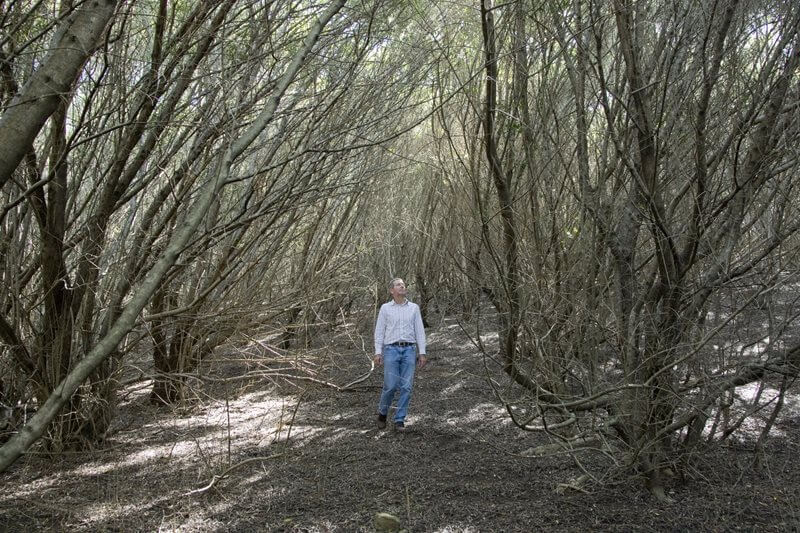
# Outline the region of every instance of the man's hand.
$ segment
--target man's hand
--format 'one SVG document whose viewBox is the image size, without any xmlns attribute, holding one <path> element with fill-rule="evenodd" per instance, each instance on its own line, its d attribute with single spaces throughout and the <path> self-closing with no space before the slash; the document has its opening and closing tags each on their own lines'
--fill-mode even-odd
<svg viewBox="0 0 800 533">
<path fill-rule="evenodd" d="M 418 365 L 421 370 L 427 363 L 427 359 L 426 354 L 420 354 L 418 357 Z"/>
<path fill-rule="evenodd" d="M 374 360 L 375 364 L 380 365 L 378 366 L 382 365 L 383 361 L 383 359 L 382 354 L 375 354 L 374 356 Z"/>
</svg>

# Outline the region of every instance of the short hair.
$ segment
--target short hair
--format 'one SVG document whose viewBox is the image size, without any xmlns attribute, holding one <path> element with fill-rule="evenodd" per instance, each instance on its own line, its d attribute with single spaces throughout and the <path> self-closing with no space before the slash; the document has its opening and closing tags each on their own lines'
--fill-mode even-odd
<svg viewBox="0 0 800 533">
<path fill-rule="evenodd" d="M 393 289 L 397 281 L 402 281 L 402 278 L 398 277 L 395 277 L 389 282 L 388 287 L 389 290 Z"/>
</svg>

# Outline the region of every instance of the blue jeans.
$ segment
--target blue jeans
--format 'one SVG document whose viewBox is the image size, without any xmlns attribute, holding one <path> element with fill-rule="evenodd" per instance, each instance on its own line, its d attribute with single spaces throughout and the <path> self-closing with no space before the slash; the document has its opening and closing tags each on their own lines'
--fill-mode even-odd
<svg viewBox="0 0 800 533">
<path fill-rule="evenodd" d="M 399 396 L 393 422 L 403 422 L 406 416 L 411 397 L 416 361 L 416 347 L 412 345 L 403 347 L 386 345 L 383 348 L 384 372 L 384 382 L 378 408 L 379 415 L 387 415 L 395 395 L 399 390 Z"/>
</svg>

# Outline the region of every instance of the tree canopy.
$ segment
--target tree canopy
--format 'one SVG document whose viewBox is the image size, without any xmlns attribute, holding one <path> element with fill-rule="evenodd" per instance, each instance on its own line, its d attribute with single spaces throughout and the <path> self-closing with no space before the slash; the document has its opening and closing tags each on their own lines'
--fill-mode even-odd
<svg viewBox="0 0 800 533">
<path fill-rule="evenodd" d="M 264 1 L 69 0 L 52 5 L 33 1 L 0 3 L 0 401 L 16 414 L 26 405 L 38 412 L 28 421 L 13 413 L 0 452 L 1 472 L 39 438 L 54 452 L 102 441 L 113 418 L 126 364 L 147 353 L 153 403 L 184 402 L 187 380 L 213 351 L 259 330 L 275 332 L 275 350 L 302 350 L 318 332 L 353 314 L 369 323 L 387 280 L 398 275 L 412 282 L 424 316 L 460 316 L 481 349 L 509 378 L 495 388 L 497 399 L 520 430 L 545 432 L 553 441 L 535 453 L 602 453 L 615 457 L 615 472 L 639 472 L 654 495 L 663 500 L 662 473 L 682 468 L 708 443 L 731 436 L 756 410 L 771 409 L 775 420 L 800 365 L 796 326 L 800 213 L 795 198 L 800 166 L 800 4 L 789 1 L 644 2 L 591 0 L 510 2 Z M 754 385 L 760 392 L 738 421 L 729 416 L 738 388 Z M 487 326 L 500 332 L 497 346 L 486 344 Z M 601 482 L 609 473 L 587 472 L 585 481 Z M 489 303 L 497 320 L 487 325 L 483 300 Z"/>
</svg>

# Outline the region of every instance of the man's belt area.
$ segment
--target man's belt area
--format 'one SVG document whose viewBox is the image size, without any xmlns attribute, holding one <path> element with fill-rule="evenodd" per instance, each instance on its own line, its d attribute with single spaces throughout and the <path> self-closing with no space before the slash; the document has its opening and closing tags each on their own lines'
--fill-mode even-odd
<svg viewBox="0 0 800 533">
<path fill-rule="evenodd" d="M 416 345 L 414 344 L 416 343 L 412 342 L 411 342 L 400 341 L 389 344 L 389 346 L 406 347 Z"/>
</svg>

